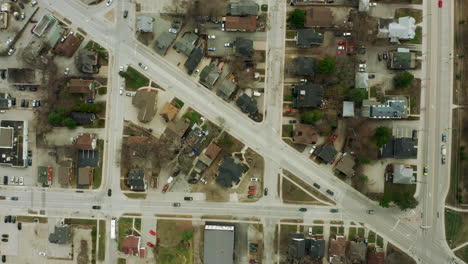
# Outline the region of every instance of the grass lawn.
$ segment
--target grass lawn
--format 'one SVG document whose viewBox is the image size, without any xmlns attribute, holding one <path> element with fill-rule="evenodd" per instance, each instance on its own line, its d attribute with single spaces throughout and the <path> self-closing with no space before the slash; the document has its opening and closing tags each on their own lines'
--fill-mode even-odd
<svg viewBox="0 0 468 264">
<path fill-rule="evenodd" d="M 365 233 L 365 229 L 363 228 L 358 228 L 357 235 L 362 238 L 364 237 Z"/>
<path fill-rule="evenodd" d="M 99 95 L 103 95 L 107 94 L 107 87 L 99 87 L 98 89 L 98 93 Z"/>
<path fill-rule="evenodd" d="M 135 220 L 135 224 L 134 225 L 136 230 L 140 231 L 141 233 L 141 220 L 140 218 L 136 218 Z"/>
<path fill-rule="evenodd" d="M 421 26 L 417 26 L 415 32 L 415 37 L 411 40 L 407 41 L 407 43 L 416 44 L 422 44 L 422 28 Z"/>
<path fill-rule="evenodd" d="M 282 125 L 282 137 L 292 137 L 293 133 L 293 125 Z"/>
<path fill-rule="evenodd" d="M 338 234 L 344 234 L 344 227 L 342 226 L 338 228 Z"/>
<path fill-rule="evenodd" d="M 372 98 L 376 98 L 377 94 L 377 90 L 376 87 L 371 87 L 370 90 L 370 96 L 368 97 Z"/>
<path fill-rule="evenodd" d="M 338 230 L 338 228 L 334 226 L 331 226 L 330 229 L 330 233 L 335 234 L 337 234 Z"/>
<path fill-rule="evenodd" d="M 184 106 L 184 102 L 181 100 L 177 98 L 174 98 L 174 102 L 179 106 L 179 110 L 180 109 Z"/>
<path fill-rule="evenodd" d="M 123 194 L 129 198 L 136 199 L 146 199 L 147 195 L 148 194 L 142 193 L 125 193 Z"/>
<path fill-rule="evenodd" d="M 422 22 L 422 10 L 415 9 L 409 8 L 400 8 L 395 10 L 395 18 L 406 17 L 404 16 L 409 16 L 413 17 L 416 21 L 415 25 L 416 24 L 420 24 L 418 23 Z"/>
<path fill-rule="evenodd" d="M 290 138 L 283 138 L 284 143 L 285 142 L 299 152 L 303 152 L 305 150 L 306 146 L 302 144 L 297 144 L 293 142 Z"/>
<path fill-rule="evenodd" d="M 455 250 L 455 255 L 461 259 L 466 263 L 468 263 L 468 246 L 466 246 L 462 248 L 456 251 Z"/>
<path fill-rule="evenodd" d="M 99 162 L 99 166 L 98 168 L 94 168 L 93 173 L 93 189 L 96 189 L 100 187 L 102 180 L 102 164 L 104 148 L 104 140 L 100 139 L 98 139 L 97 142 L 97 149 L 98 147 L 100 157 Z"/>
<path fill-rule="evenodd" d="M 106 49 L 101 46 L 97 43 L 93 41 L 89 41 L 86 46 L 87 49 L 95 51 L 98 55 L 101 58 L 107 61 L 108 59 L 108 53 Z"/>
<path fill-rule="evenodd" d="M 402 95 L 409 96 L 410 100 L 409 102 L 410 104 L 410 110 L 411 114 L 419 114 L 420 112 L 420 103 L 421 79 L 417 78 L 415 78 L 411 84 L 404 88 L 389 90 L 385 91 L 386 96 L 387 95 Z"/>
<path fill-rule="evenodd" d="M 97 119 L 97 120 L 92 123 L 92 124 L 82 126 L 85 128 L 105 128 L 105 119 Z"/>
<path fill-rule="evenodd" d="M 461 213 L 450 210 L 445 210 L 445 226 L 447 242 L 451 248 L 455 247 L 467 241 L 468 241 L 468 213 Z"/>
<path fill-rule="evenodd" d="M 349 230 L 348 235 L 348 239 L 351 240 L 355 238 L 357 233 L 356 228 L 354 227 L 350 227 Z"/>
<path fill-rule="evenodd" d="M 103 261 L 105 258 L 105 251 L 106 233 L 106 224 L 105 220 L 100 220 L 99 223 L 99 231 L 98 250 L 98 260 Z"/>
<path fill-rule="evenodd" d="M 290 181 L 287 179 L 283 179 L 282 188 L 282 193 L 283 201 L 286 203 L 300 204 L 305 203 L 309 204 L 313 203 L 314 204 L 318 204 L 319 202 L 311 196 L 306 193 L 302 190 L 300 189 Z"/>
<path fill-rule="evenodd" d="M 178 263 L 183 264 L 192 262 L 191 253 L 191 248 L 192 240 L 187 241 L 190 242 L 186 248 L 181 242 L 183 239 L 185 231 L 193 231 L 193 229 L 191 221 L 158 220 L 157 223 L 158 236 L 160 241 L 156 263 L 170 264 L 171 263 Z"/>
<path fill-rule="evenodd" d="M 174 248 L 160 248 L 158 254 L 157 259 L 157 263 L 163 264 L 182 263 L 180 264 L 187 263 L 191 263 L 190 253 L 190 248 L 183 248 L 183 247 L 179 245 Z"/>
<path fill-rule="evenodd" d="M 122 258 L 119 258 L 117 264 L 126 264 L 126 259 Z"/>
<path fill-rule="evenodd" d="M 197 112 L 191 109 L 186 113 L 182 116 L 187 119 L 191 122 L 191 126 L 196 123 L 199 125 L 202 124 L 201 116 L 202 115 Z"/>
<path fill-rule="evenodd" d="M 291 39 L 293 39 L 296 35 L 296 31 L 294 30 L 287 30 L 286 33 L 286 38 Z"/>
<path fill-rule="evenodd" d="M 291 180 L 296 183 L 300 186 L 302 187 L 310 193 L 314 195 L 316 197 L 324 201 L 326 201 L 332 204 L 334 204 L 334 201 L 330 199 L 320 192 L 315 189 L 316 188 L 309 185 L 300 179 L 296 176 L 289 172 L 290 171 L 283 170 L 284 174 Z M 283 184 L 287 181 L 286 177 L 284 180 L 283 178 Z"/>
<path fill-rule="evenodd" d="M 138 89 L 139 88 L 144 87 L 149 85 L 149 79 L 145 76 L 135 69 L 131 67 L 128 67 L 126 71 L 119 72 L 119 76 L 120 74 L 126 81 L 126 87 L 128 90 L 132 90 L 134 91 Z"/>
<path fill-rule="evenodd" d="M 379 247 L 383 247 L 383 238 L 379 236 L 377 236 L 377 240 L 376 243 Z"/>
<path fill-rule="evenodd" d="M 368 235 L 368 243 L 375 243 L 376 239 L 376 234 L 374 232 L 370 231 Z"/>
<path fill-rule="evenodd" d="M 408 192 L 412 195 L 414 195 L 416 188 L 416 184 L 394 184 L 390 182 L 385 182 L 384 189 L 384 195 L 387 194 L 393 195 L 399 192 L 405 193 L 403 192 Z"/>
<path fill-rule="evenodd" d="M 313 226 L 312 229 L 312 231 L 314 235 L 323 234 L 323 226 Z"/>
<path fill-rule="evenodd" d="M 128 234 L 131 233 L 133 225 L 133 218 L 120 218 L 118 221 L 118 225 L 117 229 L 118 235 L 118 249 L 119 251 L 122 250 L 123 242 L 124 237 Z"/>
</svg>

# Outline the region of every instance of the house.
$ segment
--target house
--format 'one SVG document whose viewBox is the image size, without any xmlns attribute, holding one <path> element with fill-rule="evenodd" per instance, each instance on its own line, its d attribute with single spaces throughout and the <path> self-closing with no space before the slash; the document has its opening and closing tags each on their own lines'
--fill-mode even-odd
<svg viewBox="0 0 468 264">
<path fill-rule="evenodd" d="M 92 185 L 93 181 L 93 168 L 89 167 L 79 167 L 78 170 L 78 180 L 77 182 L 78 186 L 82 187 Z"/>
<path fill-rule="evenodd" d="M 221 74 L 220 70 L 214 63 L 210 63 L 210 64 L 204 67 L 200 74 L 199 82 L 206 87 L 210 89 L 215 83 L 218 79 Z"/>
<path fill-rule="evenodd" d="M 303 233 L 294 233 L 289 235 L 291 237 L 290 238 L 287 250 L 288 257 L 289 259 L 300 260 L 304 257 L 305 251 L 305 245 L 306 243 L 305 238 Z"/>
<path fill-rule="evenodd" d="M 257 16 L 259 11 L 259 7 L 257 3 L 251 0 L 241 0 L 237 2 L 232 2 L 228 4 L 227 13 L 233 16 Z"/>
<path fill-rule="evenodd" d="M 317 130 L 314 126 L 306 124 L 304 124 L 298 123 L 300 124 L 295 124 L 294 129 L 293 141 L 296 143 L 301 144 L 316 144 L 316 143 L 318 139 L 318 134 Z"/>
<path fill-rule="evenodd" d="M 243 17 L 235 16 L 227 16 L 225 19 L 225 30 L 228 31 L 256 31 L 258 22 L 256 16 L 247 16 Z"/>
<path fill-rule="evenodd" d="M 147 16 L 137 16 L 136 27 L 137 31 L 146 33 L 149 32 L 153 32 L 153 23 L 155 19 L 153 17 Z"/>
<path fill-rule="evenodd" d="M 75 65 L 78 70 L 83 73 L 94 74 L 99 72 L 99 63 L 97 53 L 93 51 L 85 49 L 81 49 L 75 59 Z"/>
<path fill-rule="evenodd" d="M 196 124 L 194 124 L 191 130 L 187 135 L 184 141 L 184 142 L 187 146 L 186 149 L 188 152 L 192 152 L 197 155 L 200 151 L 200 146 L 206 139 L 207 134 L 208 136 L 208 131 L 203 129 Z"/>
<path fill-rule="evenodd" d="M 234 262 L 235 233 L 235 226 L 226 224 L 225 225 L 219 224 L 210 224 L 206 223 L 204 230 L 204 243 L 203 264 L 217 264 L 221 263 L 226 264 L 233 264 Z"/>
<path fill-rule="evenodd" d="M 245 170 L 244 166 L 238 158 L 227 156 L 229 157 L 226 157 L 221 165 L 218 169 L 218 175 L 216 178 L 216 182 L 220 185 L 225 188 L 229 188 L 233 186 L 232 182 L 237 183 L 240 179 L 240 178 Z"/>
<path fill-rule="evenodd" d="M 256 114 L 258 110 L 257 105 L 257 101 L 253 98 L 244 93 L 236 100 L 236 105 L 240 108 L 242 112 L 247 113 L 251 115 Z"/>
<path fill-rule="evenodd" d="M 417 156 L 417 151 L 415 148 L 414 141 L 410 138 L 392 138 L 392 140 L 388 143 L 383 146 L 380 151 L 380 154 L 382 158 L 416 158 Z"/>
<path fill-rule="evenodd" d="M 228 101 L 237 88 L 236 84 L 234 84 L 231 80 L 225 79 L 224 79 L 218 89 L 217 94 L 219 96 L 225 100 Z"/>
<path fill-rule="evenodd" d="M 358 88 L 365 89 L 367 92 L 369 88 L 368 80 L 369 80 L 367 72 L 356 72 L 355 77 L 355 88 Z"/>
<path fill-rule="evenodd" d="M 308 247 L 308 253 L 311 258 L 316 259 L 322 259 L 325 255 L 325 240 L 321 239 L 311 239 L 310 242 L 310 247 Z"/>
<path fill-rule="evenodd" d="M 337 170 L 348 177 L 352 177 L 355 173 L 354 169 L 353 169 L 356 163 L 354 157 L 350 154 L 346 152 L 341 157 L 337 162 L 335 166 L 336 171 Z"/>
<path fill-rule="evenodd" d="M 166 53 L 168 48 L 176 38 L 177 36 L 177 34 L 169 33 L 171 32 L 164 31 L 164 32 L 160 34 L 158 38 L 157 38 L 153 47 L 153 48 L 159 55 L 164 56 Z"/>
<path fill-rule="evenodd" d="M 189 56 L 195 47 L 195 44 L 198 38 L 198 35 L 192 32 L 187 32 L 181 39 L 175 43 L 173 47 L 177 52 L 181 52 L 187 56 Z"/>
<path fill-rule="evenodd" d="M 58 169 L 58 179 L 59 183 L 62 187 L 67 185 L 70 184 L 73 174 L 73 168 L 71 167 L 64 167 L 60 166 Z"/>
<path fill-rule="evenodd" d="M 294 97 L 293 102 L 294 107 L 299 108 L 318 108 L 323 105 L 324 88 L 320 85 L 309 83 L 301 83 L 296 85 L 293 89 L 293 93 Z"/>
<path fill-rule="evenodd" d="M 81 44 L 82 43 L 82 39 L 81 39 L 76 36 L 72 34 L 70 34 L 63 43 L 61 42 L 58 43 L 54 50 L 55 54 L 62 56 L 72 57 Z"/>
<path fill-rule="evenodd" d="M 91 99 L 95 99 L 96 93 L 95 84 L 93 80 L 73 79 L 72 78 L 69 82 L 69 93 L 82 95 L 83 99 L 86 101 Z"/>
<path fill-rule="evenodd" d="M 384 252 L 381 250 L 370 250 L 369 252 L 368 250 L 367 260 L 367 264 L 385 264 L 385 252 Z"/>
<path fill-rule="evenodd" d="M 252 59 L 254 51 L 253 46 L 253 40 L 244 38 L 236 38 L 234 45 L 235 51 L 235 55 L 244 58 L 244 60 L 249 61 Z"/>
<path fill-rule="evenodd" d="M 301 56 L 293 59 L 293 70 L 295 75 L 309 76 L 314 74 L 314 70 L 316 59 L 312 57 L 305 57 Z"/>
<path fill-rule="evenodd" d="M 412 52 L 411 53 L 409 49 L 403 48 L 398 48 L 396 52 L 392 52 L 389 54 L 390 60 L 390 68 L 393 69 L 412 69 L 416 68 L 416 53 Z"/>
<path fill-rule="evenodd" d="M 377 38 L 389 38 L 391 42 L 395 43 L 399 43 L 399 39 L 405 40 L 409 40 L 414 38 L 416 29 L 415 20 L 413 17 L 405 16 L 407 17 L 401 17 L 397 19 L 389 19 L 383 18 L 379 19 L 378 30 Z"/>
<path fill-rule="evenodd" d="M 363 240 L 359 240 L 357 241 L 350 241 L 349 246 L 349 254 L 348 259 L 354 264 L 362 264 L 366 263 L 367 244 L 365 244 Z"/>
<path fill-rule="evenodd" d="M 200 62 L 204 55 L 204 51 L 200 48 L 195 48 L 191 53 L 188 58 L 184 65 L 187 70 L 187 73 L 191 75 Z"/>
<path fill-rule="evenodd" d="M 324 37 L 322 33 L 318 33 L 313 29 L 299 29 L 298 31 L 297 29 L 296 40 L 296 46 L 299 48 L 309 48 L 313 46 L 311 45 L 319 45 L 323 43 L 323 41 Z"/>
<path fill-rule="evenodd" d="M 412 166 L 411 165 L 403 164 L 396 164 L 394 163 L 390 165 L 391 167 L 392 182 L 395 184 L 416 184 L 416 180 L 414 174 L 414 170 Z"/>
<path fill-rule="evenodd" d="M 330 8 L 322 7 L 312 7 L 306 11 L 305 23 L 304 26 L 307 27 L 314 27 L 327 28 L 334 27 L 334 18 Z"/>
<path fill-rule="evenodd" d="M 95 114 L 94 113 L 80 112 L 71 112 L 71 118 L 76 121 L 77 124 L 80 125 L 88 125 L 93 123 L 96 118 Z"/>
<path fill-rule="evenodd" d="M 139 236 L 129 235 L 124 238 L 122 244 L 123 244 L 122 249 L 123 252 L 128 255 L 133 255 L 138 256 L 140 249 L 140 245 L 141 239 Z"/>
<path fill-rule="evenodd" d="M 343 112 L 342 116 L 345 117 L 354 117 L 355 115 L 354 106 L 354 102 L 352 101 L 343 101 Z"/>
<path fill-rule="evenodd" d="M 130 170 L 127 177 L 127 184 L 133 192 L 134 191 L 145 191 L 147 186 L 145 179 L 145 175 L 144 170 Z"/>
<path fill-rule="evenodd" d="M 180 110 L 180 109 L 170 103 L 167 102 L 164 106 L 162 110 L 160 112 L 160 116 L 167 122 L 172 121 L 176 116 Z"/>
<path fill-rule="evenodd" d="M 343 261 L 345 256 L 346 250 L 346 241 L 345 237 L 340 235 L 336 235 L 335 237 L 330 237 L 329 244 L 329 257 L 330 259 L 335 258 L 341 260 L 339 261 Z"/>
<path fill-rule="evenodd" d="M 57 225 L 55 226 L 54 227 L 54 232 L 49 234 L 49 235 L 48 239 L 50 243 L 62 245 L 68 244 L 71 240 L 72 234 L 71 226 L 67 225 Z"/>
<path fill-rule="evenodd" d="M 84 133 L 86 134 L 82 134 L 73 139 L 73 145 L 76 149 L 83 150 L 94 150 L 96 147 L 96 140 L 93 135 L 92 135 L 88 133 Z"/>
<path fill-rule="evenodd" d="M 216 158 L 221 151 L 222 150 L 220 147 L 213 143 L 211 143 L 201 154 L 199 157 L 199 160 L 208 166 L 212 165 L 211 164 Z"/>
<path fill-rule="evenodd" d="M 361 113 L 362 116 L 367 117 L 378 119 L 396 119 L 407 118 L 409 110 L 408 103 L 406 97 L 402 96 L 397 96 L 386 100 L 386 104 L 380 104 L 382 103 L 369 100 L 363 100 L 362 104 Z"/>
<path fill-rule="evenodd" d="M 327 164 L 331 164 L 333 163 L 338 152 L 336 150 L 333 145 L 329 144 L 328 145 L 324 145 L 320 147 L 319 146 L 315 152 L 318 157 L 325 163 Z"/>
</svg>

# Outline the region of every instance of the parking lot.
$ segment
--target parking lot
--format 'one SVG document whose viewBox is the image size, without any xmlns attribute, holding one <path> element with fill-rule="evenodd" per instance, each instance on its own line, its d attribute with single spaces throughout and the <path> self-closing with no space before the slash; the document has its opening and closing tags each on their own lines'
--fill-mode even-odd
<svg viewBox="0 0 468 264">
<path fill-rule="evenodd" d="M 0 232 L 1 236 L 2 234 L 2 239 L 6 239 L 7 239 L 7 242 L 6 242 L 2 240 L 0 243 L 0 249 L 1 255 L 17 255 L 18 253 L 18 234 L 19 232 L 17 228 L 17 222 L 13 223 L 4 223 L 4 215 L 2 215 L 1 217 Z M 9 237 L 5 238 L 5 236 Z"/>
</svg>

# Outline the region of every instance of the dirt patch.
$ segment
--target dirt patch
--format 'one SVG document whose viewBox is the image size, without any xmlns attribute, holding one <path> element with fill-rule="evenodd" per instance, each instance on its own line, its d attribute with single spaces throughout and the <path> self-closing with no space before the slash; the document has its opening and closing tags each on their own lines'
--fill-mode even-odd
<svg viewBox="0 0 468 264">
<path fill-rule="evenodd" d="M 157 263 L 167 264 L 172 263 L 191 263 L 192 249 L 193 226 L 191 221 L 157 220 L 157 226 L 158 234 L 157 245 L 155 249 L 156 255 Z"/>
<path fill-rule="evenodd" d="M 80 264 L 85 264 L 89 263 L 88 248 L 88 244 L 86 240 L 81 240 L 80 245 L 80 251 L 77 258 L 77 263 Z"/>
<path fill-rule="evenodd" d="M 105 14 L 105 17 L 108 21 L 113 22 L 114 22 L 115 18 L 115 8 L 112 9 L 108 12 Z"/>
<path fill-rule="evenodd" d="M 153 88 L 149 88 L 143 89 L 138 90 L 132 100 L 132 104 L 139 109 L 138 114 L 138 120 L 141 122 L 149 122 L 153 119 L 156 114 L 157 110 L 157 102 L 158 90 Z"/>
</svg>

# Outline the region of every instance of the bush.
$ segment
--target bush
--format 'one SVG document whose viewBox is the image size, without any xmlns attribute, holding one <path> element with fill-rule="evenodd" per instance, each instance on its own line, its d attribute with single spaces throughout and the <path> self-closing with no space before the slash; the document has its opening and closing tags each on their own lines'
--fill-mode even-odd
<svg viewBox="0 0 468 264">
<path fill-rule="evenodd" d="M 313 124 L 317 122 L 322 119 L 324 115 L 321 111 L 317 110 L 310 110 L 312 111 L 308 111 L 302 114 L 301 115 L 301 119 L 304 123 L 309 124 Z"/>
<path fill-rule="evenodd" d="M 299 9 L 295 9 L 289 16 L 288 19 L 289 24 L 290 22 L 291 27 L 299 29 L 304 27 L 305 19 L 305 12 Z"/>
<path fill-rule="evenodd" d="M 390 128 L 386 127 L 378 127 L 375 132 L 374 137 L 376 144 L 379 148 L 382 147 L 389 142 L 392 136 L 392 131 Z"/>
<path fill-rule="evenodd" d="M 349 90 L 348 95 L 349 99 L 355 102 L 359 102 L 359 103 L 366 99 L 368 99 L 368 92 L 364 89 L 359 88 L 356 88 Z"/>
<path fill-rule="evenodd" d="M 99 87 L 98 89 L 98 93 L 99 95 L 103 95 L 107 94 L 107 87 Z"/>
<path fill-rule="evenodd" d="M 261 11 L 265 12 L 268 11 L 268 5 L 266 4 L 262 4 L 261 7 Z"/>
<path fill-rule="evenodd" d="M 188 241 L 192 239 L 193 235 L 193 231 L 192 230 L 188 230 L 184 232 L 183 235 L 183 239 L 184 241 Z"/>
<path fill-rule="evenodd" d="M 75 120 L 71 118 L 66 118 L 63 122 L 65 126 L 66 126 L 71 129 L 72 129 L 76 128 L 77 124 Z"/>
<path fill-rule="evenodd" d="M 405 72 L 399 73 L 393 78 L 395 88 L 404 88 L 408 86 L 413 80 L 414 79 L 414 75 L 406 71 Z"/>
<path fill-rule="evenodd" d="M 336 67 L 336 63 L 334 59 L 332 57 L 328 56 L 323 59 L 318 61 L 315 66 L 315 69 L 314 69 L 316 72 L 321 73 L 329 74 L 334 72 Z"/>
<path fill-rule="evenodd" d="M 49 114 L 48 119 L 49 122 L 55 125 L 59 125 L 62 124 L 62 123 L 67 116 L 68 115 L 68 111 L 64 109 L 56 109 L 56 110 Z"/>
<path fill-rule="evenodd" d="M 384 208 L 389 208 L 390 204 L 390 203 L 392 200 L 390 195 L 389 194 L 385 194 L 384 197 L 382 197 L 379 201 L 379 205 Z"/>
<path fill-rule="evenodd" d="M 103 111 L 103 106 L 102 104 L 92 103 L 82 103 L 77 105 L 76 105 L 73 107 L 73 111 L 82 112 L 95 113 L 99 113 Z"/>
</svg>

